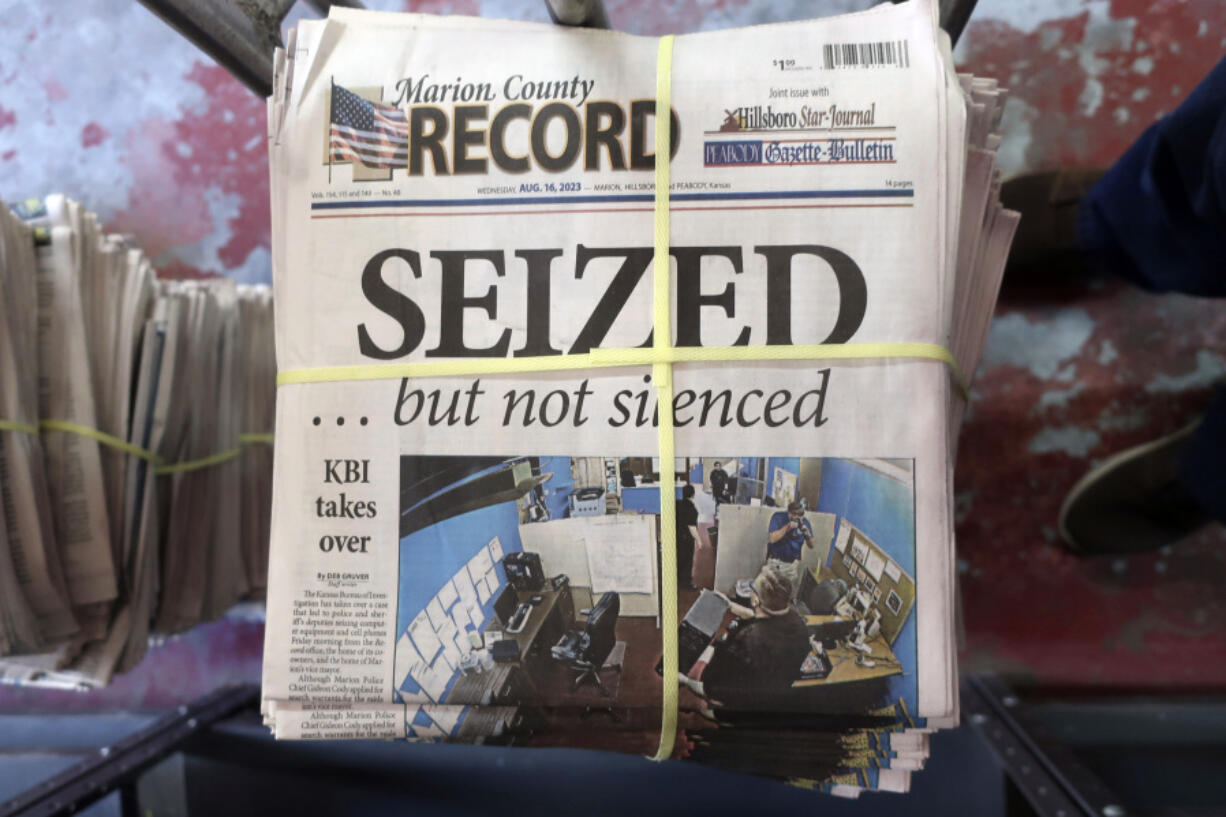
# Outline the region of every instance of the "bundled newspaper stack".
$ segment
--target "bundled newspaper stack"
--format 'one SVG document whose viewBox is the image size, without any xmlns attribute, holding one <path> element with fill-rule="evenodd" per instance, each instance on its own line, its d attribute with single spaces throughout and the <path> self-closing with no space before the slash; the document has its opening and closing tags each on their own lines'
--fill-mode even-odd
<svg viewBox="0 0 1226 817">
<path fill-rule="evenodd" d="M 0 607 L 0 681 L 79 689 L 106 684 L 114 672 L 129 669 L 144 655 L 151 629 L 170 634 L 221 614 L 241 596 L 262 593 L 265 586 L 274 376 L 271 294 L 267 287 L 240 287 L 228 281 L 158 281 L 147 257 L 125 237 L 102 233 L 95 215 L 61 195 L 0 210 L 0 493 Z M 241 445 L 241 435 L 251 432 L 251 445 Z"/>
<path fill-rule="evenodd" d="M 826 20 L 662 38 L 458 17 L 380 14 L 333 8 L 327 20 L 300 22 L 278 59 L 269 113 L 279 396 L 263 694 L 265 719 L 279 738 L 379 738 L 599 748 L 681 758 L 835 791 L 904 790 L 927 754 L 927 734 L 957 721 L 952 466 L 969 374 L 977 365 L 1017 216 L 1000 208 L 995 163 L 1003 90 L 990 80 L 956 75 L 932 2 L 915 0 Z"/>
</svg>

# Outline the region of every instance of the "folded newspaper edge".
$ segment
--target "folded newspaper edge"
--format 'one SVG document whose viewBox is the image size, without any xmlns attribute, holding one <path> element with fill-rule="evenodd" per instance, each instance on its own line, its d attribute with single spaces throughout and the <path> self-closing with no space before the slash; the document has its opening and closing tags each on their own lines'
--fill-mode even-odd
<svg viewBox="0 0 1226 817">
<path fill-rule="evenodd" d="M 265 584 L 272 452 L 255 438 L 272 428 L 273 376 L 271 289 L 227 281 L 158 281 L 148 258 L 125 236 L 104 233 L 95 214 L 61 194 L 0 207 L 0 510 L 0 683 L 85 691 L 108 683 L 114 673 L 132 668 L 145 654 L 152 630 L 171 634 L 220 615 L 241 596 L 261 596 Z"/>
<path fill-rule="evenodd" d="M 728 603 L 724 633 L 683 670 L 678 756 L 747 768 L 747 753 L 732 742 L 802 730 L 817 755 L 818 735 L 875 742 L 810 769 L 829 785 L 897 789 L 926 754 L 925 722 L 957 720 L 951 465 L 964 403 L 950 370 L 974 371 L 1017 217 L 1000 209 L 994 156 L 1003 94 L 994 82 L 957 76 L 931 2 L 916 1 L 823 20 L 675 37 L 669 84 L 657 86 L 658 39 L 510 22 L 333 10 L 327 20 L 301 22 L 278 57 L 269 120 L 279 388 L 263 710 L 278 738 L 361 737 L 478 741 L 511 735 L 529 745 L 591 745 L 651 753 L 671 679 L 645 678 L 664 651 L 660 617 L 669 605 L 656 548 L 668 540 L 715 551 L 713 587 Z M 604 700 L 628 718 L 628 727 L 578 725 L 587 690 L 564 683 L 569 670 L 600 678 L 615 653 L 627 682 Z M 661 378 L 670 379 L 676 466 L 660 458 Z M 656 203 L 667 200 L 669 268 L 652 270 Z M 889 354 L 900 343 L 949 350 L 952 366 Z M 658 189 L 653 135 L 669 134 L 668 195 Z M 695 604 L 685 549 L 679 556 L 682 613 Z M 668 129 L 655 120 L 661 86 L 671 95 Z M 679 475 L 677 503 L 660 502 L 658 485 Z M 653 293 L 668 296 L 662 320 Z"/>
</svg>

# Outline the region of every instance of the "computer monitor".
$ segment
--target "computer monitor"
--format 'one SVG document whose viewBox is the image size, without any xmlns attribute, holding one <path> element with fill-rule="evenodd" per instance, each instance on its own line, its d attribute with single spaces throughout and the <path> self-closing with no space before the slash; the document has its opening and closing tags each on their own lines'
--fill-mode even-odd
<svg viewBox="0 0 1226 817">
<path fill-rule="evenodd" d="M 515 551 L 504 555 L 503 564 L 510 585 L 520 591 L 535 592 L 540 590 L 544 587 L 545 577 L 539 553 Z"/>
<path fill-rule="evenodd" d="M 764 483 L 760 480 L 744 477 L 739 477 L 736 482 L 735 497 L 735 504 L 743 505 L 747 505 L 751 504 L 751 499 L 757 498 L 760 499 L 764 496 Z"/>
<path fill-rule="evenodd" d="M 519 605 L 517 593 L 513 587 L 507 586 L 496 600 L 494 606 L 495 613 L 504 625 L 508 622 L 516 611 Z"/>
<path fill-rule="evenodd" d="M 827 647 L 833 647 L 838 641 L 850 638 L 856 629 L 857 622 L 852 620 L 836 620 L 808 626 L 808 630 L 811 637 L 821 642 Z"/>
<path fill-rule="evenodd" d="M 821 582 L 817 582 L 810 571 L 805 570 L 803 575 L 797 597 L 798 601 L 804 604 L 811 615 L 825 615 L 832 614 L 837 603 L 847 592 L 847 584 L 841 579 L 829 579 Z"/>
<path fill-rule="evenodd" d="M 729 608 L 728 602 L 721 596 L 711 591 L 704 589 L 679 625 L 678 668 L 684 674 L 691 670 L 718 631 Z M 663 657 L 656 665 L 656 673 L 663 674 Z"/>
</svg>

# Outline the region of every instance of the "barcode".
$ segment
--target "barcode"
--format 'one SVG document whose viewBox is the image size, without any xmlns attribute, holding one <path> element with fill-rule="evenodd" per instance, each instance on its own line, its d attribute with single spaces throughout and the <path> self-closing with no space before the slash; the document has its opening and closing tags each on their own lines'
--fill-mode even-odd
<svg viewBox="0 0 1226 817">
<path fill-rule="evenodd" d="M 829 70 L 838 68 L 857 67 L 893 66 L 903 68 L 909 67 L 909 48 L 906 40 L 863 43 L 827 44 L 823 46 L 824 69 Z"/>
</svg>

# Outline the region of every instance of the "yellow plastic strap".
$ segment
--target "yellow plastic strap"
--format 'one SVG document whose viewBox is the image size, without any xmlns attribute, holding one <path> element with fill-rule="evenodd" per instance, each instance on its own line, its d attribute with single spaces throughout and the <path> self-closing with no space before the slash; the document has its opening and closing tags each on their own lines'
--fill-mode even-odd
<svg viewBox="0 0 1226 817">
<path fill-rule="evenodd" d="M 662 360 L 653 364 L 653 377 L 660 405 L 667 408 L 659 413 L 658 436 L 661 555 L 661 614 L 663 649 L 662 711 L 659 745 L 653 760 L 666 760 L 672 755 L 677 727 L 679 699 L 678 616 L 675 508 L 675 459 L 673 425 L 673 399 L 671 359 L 668 355 L 671 350 L 670 223 L 669 215 L 671 83 L 673 35 L 661 37 L 658 45 L 655 123 L 655 160 L 653 306 L 653 350 Z"/>
<path fill-rule="evenodd" d="M 239 442 L 243 445 L 262 444 L 273 445 L 275 436 L 273 433 L 244 433 L 239 435 Z"/>
<path fill-rule="evenodd" d="M 8 431 L 12 432 L 23 433 L 34 436 L 39 435 L 39 430 L 36 425 L 28 424 L 15 421 L 0 420 L 0 431 Z"/>
<path fill-rule="evenodd" d="M 238 457 L 241 452 L 241 447 L 236 447 L 199 459 L 185 462 L 158 466 L 154 469 L 156 474 L 162 475 L 183 473 L 201 469 L 224 463 Z"/>
<path fill-rule="evenodd" d="M 156 454 L 119 438 L 96 429 L 66 421 L 50 419 L 40 420 L 40 426 L 46 430 L 60 431 L 74 434 L 94 440 L 107 446 L 155 464 L 160 464 L 161 460 Z"/>
<path fill-rule="evenodd" d="M 861 360 L 913 359 L 938 361 L 948 365 L 960 394 L 965 398 L 969 392 L 967 382 L 951 352 L 937 344 L 914 342 L 884 342 L 878 343 L 823 344 L 787 346 L 749 346 L 595 349 L 585 354 L 515 358 L 485 358 L 291 369 L 280 371 L 277 376 L 277 385 L 350 381 L 497 374 L 531 373 L 687 362 L 707 362 Z"/>
<path fill-rule="evenodd" d="M 151 463 L 155 466 L 154 474 L 174 474 L 192 471 L 223 463 L 237 457 L 242 450 L 237 447 L 199 459 L 179 463 L 167 464 L 157 454 L 102 431 L 68 421 L 48 419 L 39 421 L 42 429 L 70 433 L 88 438 L 107 446 Z"/>
</svg>

